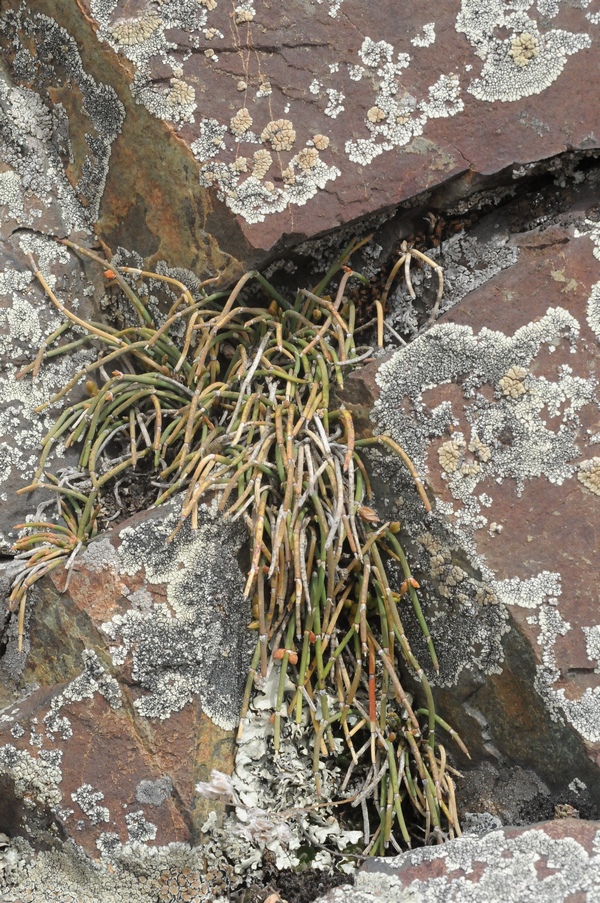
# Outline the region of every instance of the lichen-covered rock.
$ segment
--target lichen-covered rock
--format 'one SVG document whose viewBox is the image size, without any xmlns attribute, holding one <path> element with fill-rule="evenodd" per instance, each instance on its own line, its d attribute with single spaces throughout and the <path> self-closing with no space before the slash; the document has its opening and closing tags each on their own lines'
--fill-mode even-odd
<svg viewBox="0 0 600 903">
<path fill-rule="evenodd" d="M 411 538 L 414 566 L 428 601 L 428 617 L 440 661 L 440 673 L 434 676 L 440 712 L 464 738 L 476 760 L 494 763 L 497 770 L 518 765 L 533 770 L 546 785 L 546 806 L 572 795 L 570 789 L 577 780 L 596 803 L 600 803 L 600 717 L 598 593 L 595 562 L 600 509 L 594 481 L 600 430 L 600 412 L 597 308 L 600 234 L 596 220 L 597 189 L 588 184 L 574 194 L 572 206 L 544 227 L 509 236 L 511 212 L 482 221 L 473 235 L 450 241 L 444 249 L 447 284 L 442 318 L 435 326 L 380 364 L 373 364 L 348 380 L 348 398 L 363 411 L 375 399 L 375 430 L 383 430 L 408 451 L 436 499 L 436 513 L 427 521 L 411 496 L 394 460 L 374 455 L 375 491 L 402 521 Z M 497 254 L 496 267 L 472 290 L 462 284 L 464 267 L 455 249 L 461 245 L 473 269 L 478 246 L 483 260 Z M 481 793 L 480 804 L 502 816 L 528 818 L 524 802 L 521 814 L 502 802 L 501 780 L 489 795 Z M 412 642 L 423 648 L 416 630 Z"/>
<path fill-rule="evenodd" d="M 94 29 L 77 4 L 62 1 L 57 3 L 3 4 L 0 14 L 0 47 L 5 76 L 13 85 L 5 102 L 0 90 L 0 104 L 9 115 L 3 124 L 3 133 L 7 130 L 9 157 L 0 169 L 0 214 L 5 204 L 11 223 L 37 228 L 40 206 L 47 207 L 51 197 L 54 212 L 46 217 L 59 219 L 67 231 L 96 228 L 116 252 L 119 246 L 139 253 L 148 261 L 167 260 L 171 266 L 193 267 L 202 273 L 218 274 L 231 281 L 241 268 L 227 251 L 236 243 L 238 229 L 230 222 L 221 241 L 208 232 L 219 230 L 211 227 L 212 203 L 199 184 L 193 157 L 151 112 L 136 104 L 129 89 L 127 73 L 117 64 L 112 50 L 96 40 Z M 169 92 L 173 110 L 189 107 L 189 90 L 185 81 L 173 79 Z M 150 16 L 144 33 L 150 41 L 161 20 Z M 116 29 L 114 40 L 128 41 L 136 37 L 126 28 Z M 51 163 L 40 168 L 38 159 L 45 152 Z M 19 199 L 19 186 L 26 189 L 27 199 Z M 60 228 L 43 230 L 65 235 Z"/>
<path fill-rule="evenodd" d="M 214 766 L 226 771 L 233 769 L 233 728 L 237 723 L 250 655 L 249 612 L 242 595 L 243 579 L 235 558 L 243 539 L 238 529 L 227 527 L 220 516 L 205 506 L 196 532 L 185 526 L 170 544 L 167 540 L 177 521 L 176 504 L 149 515 L 135 517 L 86 547 L 75 560 L 66 592 L 64 572 L 56 571 L 31 593 L 26 657 L 17 654 L 13 634 L 0 664 L 4 702 L 0 716 L 0 780 L 3 790 L 0 808 L 0 829 L 31 835 L 40 843 L 55 833 L 71 839 L 93 859 L 135 842 L 157 848 L 171 843 L 196 841 L 212 805 L 196 797 L 196 781 L 206 780 Z"/>
<path fill-rule="evenodd" d="M 34 512 L 44 497 L 39 491 L 25 501 L 15 493 L 30 483 L 39 461 L 40 444 L 61 411 L 60 403 L 39 412 L 35 409 L 49 401 L 93 356 L 92 350 L 83 347 L 47 362 L 35 377 L 19 378 L 20 370 L 35 361 L 46 338 L 64 322 L 64 316 L 53 306 L 34 276 L 32 265 L 38 266 L 51 288 L 81 316 L 97 320 L 97 302 L 101 293 L 96 274 L 50 237 L 61 238 L 80 233 L 90 216 L 62 169 L 61 156 L 62 121 L 59 107 L 49 111 L 31 89 L 12 86 L 0 68 L 0 552 L 5 553 L 16 539 L 15 524 Z M 64 468 L 75 464 L 75 454 L 58 445 L 50 456 Z"/>
<path fill-rule="evenodd" d="M 491 832 L 482 837 L 472 835 L 451 841 L 439 847 L 422 849 L 389 859 L 373 858 L 359 871 L 353 888 L 337 888 L 315 903 L 373 903 L 384 900 L 388 903 L 519 903 L 592 903 L 600 897 L 600 823 L 568 818 L 539 824 L 528 829 L 510 828 Z"/>
<path fill-rule="evenodd" d="M 389 24 L 397 12 L 392 2 L 370 6 L 355 0 L 323 0 L 309 5 L 298 0 L 262 7 L 249 0 L 232 9 L 220 0 L 171 0 L 148 6 L 119 0 L 37 0 L 36 4 L 8 0 L 0 27 L 8 66 L 19 83 L 38 91 L 51 110 L 55 104 L 70 135 L 75 160 L 65 165 L 70 179 L 81 189 L 78 170 L 92 133 L 98 149 L 85 158 L 105 186 L 98 227 L 110 246 L 136 247 L 146 258 L 161 255 L 174 264 L 235 272 L 236 260 L 256 260 L 278 243 L 311 236 L 400 203 L 463 173 L 466 192 L 474 172 L 493 173 L 571 148 L 595 148 L 597 77 L 593 61 L 600 19 L 586 4 L 526 0 L 509 9 L 499 0 L 444 0 L 432 10 L 412 4 L 402 10 L 402 28 L 392 35 Z M 93 134 L 87 124 L 90 102 L 76 104 L 84 86 L 81 75 L 106 84 Z M 261 151 L 276 154 L 255 169 L 246 162 Z M 53 48 L 68 48 L 65 64 Z M 74 98 L 67 97 L 67 81 L 74 82 Z M 125 114 L 116 131 L 119 110 Z"/>
</svg>

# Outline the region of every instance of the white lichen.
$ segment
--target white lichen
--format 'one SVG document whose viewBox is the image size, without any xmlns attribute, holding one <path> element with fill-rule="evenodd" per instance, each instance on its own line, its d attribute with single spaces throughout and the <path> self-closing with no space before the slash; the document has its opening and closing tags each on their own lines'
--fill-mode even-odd
<svg viewBox="0 0 600 903">
<path fill-rule="evenodd" d="M 540 93 L 550 86 L 561 74 L 569 56 L 588 48 L 591 43 L 590 35 L 583 33 L 575 34 L 559 29 L 550 29 L 542 34 L 536 21 L 527 14 L 532 11 L 533 0 L 522 0 L 517 7 L 506 6 L 501 0 L 462 0 L 461 9 L 456 21 L 456 30 L 466 35 L 475 52 L 484 62 L 479 78 L 471 81 L 468 91 L 480 100 L 509 102 Z M 502 37 L 507 30 L 512 37 Z"/>
<path fill-rule="evenodd" d="M 108 822 L 110 819 L 110 813 L 107 807 L 99 805 L 104 798 L 104 794 L 100 791 L 95 791 L 91 785 L 86 783 L 77 788 L 71 795 L 71 799 L 76 803 L 93 826 L 101 822 Z"/>
<path fill-rule="evenodd" d="M 587 303 L 587 324 L 600 342 L 600 280 L 592 286 Z M 593 244 L 593 254 L 596 259 L 600 261 L 600 223 L 590 220 L 585 220 L 584 224 L 582 229 L 575 229 L 575 237 L 578 238 L 584 236 L 589 237 Z"/>
<path fill-rule="evenodd" d="M 435 31 L 435 22 L 431 22 L 424 25 L 422 29 L 422 34 L 414 37 L 411 40 L 411 44 L 416 47 L 427 47 L 433 44 L 436 38 Z"/>
<path fill-rule="evenodd" d="M 600 832 L 591 829 L 586 840 L 580 843 L 568 829 L 560 837 L 540 826 L 516 833 L 496 829 L 481 836 L 470 834 L 437 847 L 427 847 L 387 860 L 384 869 L 378 870 L 377 866 L 357 872 L 353 893 L 358 901 L 380 899 L 443 903 L 451 900 L 457 903 L 489 903 L 502 900 L 506 903 L 567 903 L 575 898 L 592 900 L 600 895 Z M 337 887 L 328 896 L 330 903 L 343 903 L 347 891 Z"/>
</svg>

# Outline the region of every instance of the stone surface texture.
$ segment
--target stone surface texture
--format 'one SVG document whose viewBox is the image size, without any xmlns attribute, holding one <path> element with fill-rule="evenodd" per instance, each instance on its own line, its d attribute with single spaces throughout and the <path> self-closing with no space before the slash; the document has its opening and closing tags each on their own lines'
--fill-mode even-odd
<svg viewBox="0 0 600 903">
<path fill-rule="evenodd" d="M 476 756 L 500 766 L 507 762 L 532 769 L 555 790 L 565 793 L 575 777 L 585 782 L 597 805 L 600 795 L 600 718 L 598 589 L 595 564 L 600 516 L 600 500 L 597 484 L 600 413 L 598 387 L 598 337 L 599 231 L 596 219 L 597 188 L 589 185 L 574 191 L 571 207 L 533 230 L 509 235 L 510 212 L 484 217 L 472 233 L 449 241 L 438 258 L 446 264 L 447 288 L 445 311 L 437 324 L 404 348 L 352 375 L 345 395 L 357 414 L 373 409 L 374 430 L 385 431 L 409 452 L 435 500 L 435 512 L 427 524 L 391 459 L 375 454 L 376 492 L 402 520 L 413 544 L 413 560 L 428 599 L 428 616 L 441 664 L 440 675 L 434 675 L 440 706 Z M 488 262 L 497 251 L 497 263 L 471 291 L 462 286 L 465 258 L 477 273 L 477 258 Z M 406 296 L 391 317 L 406 317 Z"/>
<path fill-rule="evenodd" d="M 45 104 L 60 111 L 67 176 L 94 208 L 104 187 L 97 227 L 112 248 L 121 244 L 149 258 L 166 257 L 173 264 L 235 272 L 237 262 L 263 258 L 279 241 L 288 244 L 396 205 L 459 175 L 468 186 L 472 172 L 492 173 L 573 148 L 597 148 L 595 104 L 600 77 L 594 45 L 600 21 L 588 0 L 576 5 L 558 0 L 527 0 L 509 8 L 499 0 L 445 0 L 432 10 L 409 4 L 399 16 L 393 3 L 370 7 L 355 0 L 273 3 L 244 0 L 237 6 L 218 0 L 165 0 L 151 5 L 133 0 L 38 0 L 34 5 L 7 0 L 0 27 L 8 68 L 18 84 L 40 91 Z M 98 88 L 92 109 L 84 91 L 92 81 Z M 86 130 L 91 115 L 94 131 Z"/>
<path fill-rule="evenodd" d="M 56 571 L 32 592 L 27 658 L 17 654 L 11 635 L 1 663 L 3 713 L 0 717 L 0 822 L 25 836 L 37 825 L 41 837 L 53 832 L 72 840 L 94 860 L 132 843 L 155 846 L 196 841 L 212 805 L 196 796 L 195 783 L 209 778 L 211 768 L 233 769 L 233 728 L 237 722 L 249 659 L 248 612 L 242 598 L 243 580 L 234 558 L 241 544 L 240 530 L 226 527 L 215 513 L 206 508 L 196 533 L 184 528 L 170 544 L 165 541 L 178 520 L 172 505 L 158 513 L 134 517 L 83 550 L 75 561 L 67 589 L 65 572 Z"/>
<path fill-rule="evenodd" d="M 491 832 L 482 837 L 469 835 L 435 848 L 425 848 L 388 859 L 374 858 L 359 871 L 353 888 L 337 888 L 314 903 L 374 903 L 379 900 L 388 903 L 593 903 L 600 895 L 600 823 L 568 818 L 539 824 L 526 829 L 510 828 Z"/>
<path fill-rule="evenodd" d="M 210 276 L 228 285 L 250 265 L 275 261 L 280 251 L 343 226 L 342 235 L 305 243 L 319 276 L 353 232 L 380 228 L 360 265 L 377 278 L 399 236 L 414 239 L 445 271 L 441 319 L 427 331 L 436 279 L 426 267 L 412 269 L 419 299 L 413 304 L 398 280 L 389 296 L 387 353 L 350 377 L 344 397 L 362 431 L 384 430 L 408 451 L 427 483 L 436 510 L 426 519 L 404 471 L 387 455 L 370 452 L 375 492 L 385 516 L 401 519 L 414 572 L 420 580 L 442 671 L 432 677 L 440 711 L 470 746 L 471 764 L 447 741 L 465 776 L 457 790 L 466 825 L 531 823 L 566 807 L 595 818 L 600 806 L 600 624 L 596 575 L 600 496 L 599 346 L 600 336 L 600 190 L 597 170 L 600 14 L 592 0 L 445 0 L 432 6 L 331 0 L 273 2 L 204 0 L 4 0 L 0 7 L 0 556 L 0 592 L 6 598 L 16 570 L 7 557 L 19 522 L 46 509 L 47 497 L 15 495 L 34 475 L 41 441 L 61 411 L 60 403 L 39 411 L 96 353 L 87 348 L 47 361 L 36 377 L 18 377 L 62 319 L 30 270 L 37 263 L 56 295 L 84 318 L 117 317 L 98 268 L 77 258 L 54 240 L 66 237 L 115 255 L 116 262 L 160 268 L 193 286 Z M 251 649 L 240 556 L 244 533 L 205 508 L 198 532 L 184 530 L 169 544 L 176 507 L 134 516 L 78 553 L 69 576 L 57 570 L 31 592 L 24 657 L 18 655 L 14 617 L 0 637 L 0 831 L 11 831 L 11 843 L 0 842 L 0 884 L 3 901 L 148 902 L 223 898 L 240 879 L 232 867 L 257 868 L 261 852 L 219 823 L 193 789 L 215 767 L 233 771 L 233 740 Z M 507 830 L 409 854 L 389 867 L 376 864 L 334 900 L 570 901 L 598 900 L 599 825 L 559 821 L 537 828 Z M 286 736 L 291 771 L 274 767 L 266 738 L 275 703 L 268 684 L 250 705 L 253 728 L 237 758 L 245 805 L 313 805 L 309 750 Z M 342 849 L 348 839 L 334 818 L 320 837 Z M 58 443 L 52 467 L 73 468 L 76 459 Z M 406 617 L 420 661 L 428 660 L 418 629 Z M 158 290 L 150 285 L 149 308 L 161 312 Z M 573 153 L 543 167 L 538 162 L 569 149 Z M 296 280 L 290 258 L 279 269 Z M 397 336 L 415 340 L 398 351 Z"/>
</svg>

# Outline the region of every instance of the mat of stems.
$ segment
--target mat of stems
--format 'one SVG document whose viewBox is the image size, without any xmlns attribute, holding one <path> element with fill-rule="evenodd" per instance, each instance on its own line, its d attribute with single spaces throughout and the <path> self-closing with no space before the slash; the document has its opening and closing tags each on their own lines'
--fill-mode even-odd
<svg viewBox="0 0 600 903">
<path fill-rule="evenodd" d="M 36 521 L 15 545 L 23 567 L 12 588 L 10 608 L 18 611 L 21 644 L 27 589 L 57 565 L 65 565 L 67 583 L 77 551 L 96 534 L 103 499 L 126 474 L 141 468 L 156 487 L 155 506 L 183 491 L 179 528 L 187 519 L 197 528 L 198 506 L 209 492 L 218 492 L 219 508 L 231 519 L 245 521 L 251 542 L 251 562 L 244 593 L 252 602 L 256 646 L 245 690 L 240 726 L 241 733 L 255 681 L 279 661 L 280 669 L 274 728 L 274 748 L 279 749 L 282 717 L 313 722 L 314 736 L 313 774 L 320 794 L 322 765 L 338 759 L 341 740 L 347 770 L 339 791 L 351 805 L 362 809 L 365 851 L 375 853 L 419 839 L 459 834 L 452 775 L 444 747 L 436 738 L 436 726 L 447 730 L 464 749 L 455 732 L 436 715 L 430 685 L 409 644 L 403 624 L 405 616 L 416 619 L 424 635 L 433 665 L 437 669 L 435 650 L 416 594 L 417 585 L 398 539 L 399 525 L 381 521 L 369 504 L 371 489 L 361 450 L 371 444 L 396 452 L 411 473 L 426 510 L 431 509 L 420 479 L 405 452 L 386 436 L 357 440 L 349 411 L 332 405 L 332 393 L 359 358 L 353 342 L 354 306 L 344 293 L 349 278 L 365 279 L 344 265 L 358 245 L 352 245 L 313 291 L 300 290 L 291 304 L 255 271 L 246 274 L 231 292 L 200 292 L 196 298 L 176 279 L 125 267 L 113 268 L 95 254 L 65 241 L 70 248 L 97 261 L 128 298 L 140 324 L 120 330 L 80 319 L 57 298 L 32 259 L 31 264 L 47 295 L 65 317 L 65 323 L 45 341 L 35 362 L 20 373 L 37 375 L 43 360 L 72 351 L 93 340 L 103 348 L 98 360 L 74 376 L 52 401 L 62 398 L 84 377 L 91 397 L 68 406 L 44 441 L 35 481 L 25 491 L 42 486 L 56 494 L 62 522 Z M 132 287 L 145 278 L 166 282 L 176 299 L 159 328 Z M 81 448 L 78 472 L 55 476 L 46 470 L 47 455 L 58 440 Z M 269 307 L 245 305 L 243 287 L 257 279 L 268 298 Z M 418 686 L 419 709 L 404 686 L 408 674 Z M 390 561 L 404 576 L 400 585 L 390 585 Z M 334 298 L 324 294 L 333 278 L 342 272 Z M 67 333 L 71 326 L 82 326 L 85 334 Z M 296 692 L 285 695 L 290 679 Z"/>
</svg>

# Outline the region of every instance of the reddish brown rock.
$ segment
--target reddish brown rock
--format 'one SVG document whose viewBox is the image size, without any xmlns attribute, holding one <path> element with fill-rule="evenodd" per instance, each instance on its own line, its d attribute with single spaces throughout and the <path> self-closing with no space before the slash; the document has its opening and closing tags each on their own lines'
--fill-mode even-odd
<svg viewBox="0 0 600 903">
<path fill-rule="evenodd" d="M 66 592 L 64 572 L 56 571 L 30 594 L 28 655 L 20 660 L 11 640 L 2 662 L 6 702 L 0 721 L 0 774 L 5 797 L 0 812 L 0 830 L 22 832 L 37 824 L 42 842 L 49 826 L 75 841 L 92 859 L 135 840 L 158 848 L 174 842 L 197 842 L 202 824 L 215 804 L 198 798 L 195 787 L 198 780 L 207 780 L 212 769 L 233 770 L 233 728 L 237 722 L 250 651 L 241 574 L 234 559 L 242 538 L 206 508 L 196 533 L 184 528 L 170 545 L 165 542 L 177 518 L 169 507 L 155 514 L 132 518 L 79 553 Z M 7 705 L 12 690 L 15 703 Z"/>
<path fill-rule="evenodd" d="M 255 5 L 249 0 L 232 7 L 216 0 L 177 0 L 151 8 L 144 3 L 47 0 L 24 6 L 9 0 L 2 23 L 6 61 L 18 83 L 36 87 L 47 106 L 60 105 L 74 154 L 64 168 L 80 194 L 88 190 L 84 163 L 105 188 L 97 228 L 112 248 L 120 244 L 149 258 L 234 276 L 238 261 L 261 260 L 276 244 L 288 244 L 392 207 L 460 175 L 462 195 L 477 185 L 471 173 L 492 174 L 573 148 L 595 148 L 597 73 L 593 43 L 599 30 L 595 12 L 558 3 L 527 2 L 514 12 L 495 0 L 481 9 L 476 0 L 436 4 L 435 11 L 412 5 L 402 11 L 401 28 L 389 29 L 397 14 L 393 4 L 380 3 L 373 8 L 354 0 Z M 85 76 L 105 85 L 101 117 L 112 123 L 108 146 L 99 154 L 90 144 L 84 84 L 59 58 L 55 48 L 71 46 L 69 35 L 76 41 Z M 101 140 L 103 124 L 93 122 Z"/>
<path fill-rule="evenodd" d="M 425 848 L 390 859 L 372 858 L 359 871 L 353 888 L 336 888 L 316 903 L 374 903 L 378 901 L 426 900 L 431 903 L 453 900 L 468 900 L 474 903 L 539 903 L 594 903 L 600 893 L 598 846 L 600 823 L 567 818 L 539 824 L 528 828 L 508 828 L 489 833 L 482 837 L 469 835 L 434 848 Z"/>
<path fill-rule="evenodd" d="M 600 799 L 600 703 L 596 557 L 600 502 L 597 486 L 600 401 L 598 390 L 599 291 L 599 232 L 594 213 L 595 192 L 585 187 L 558 222 L 511 237 L 505 227 L 512 214 L 483 221 L 474 236 L 454 239 L 443 249 L 447 280 L 446 311 L 436 326 L 378 366 L 375 362 L 349 379 L 345 395 L 358 412 L 373 404 L 377 430 L 385 430 L 410 453 L 436 500 L 437 512 L 428 523 L 389 459 L 375 462 L 376 488 L 389 505 L 401 502 L 400 514 L 414 543 L 414 566 L 429 597 L 429 617 L 442 669 L 436 680 L 440 709 L 466 740 L 476 758 L 533 769 L 556 792 L 566 792 L 575 779 L 582 781 L 597 804 Z M 476 257 L 513 253 L 472 292 L 460 288 L 462 254 L 470 254 L 470 273 L 477 272 Z"/>
</svg>

